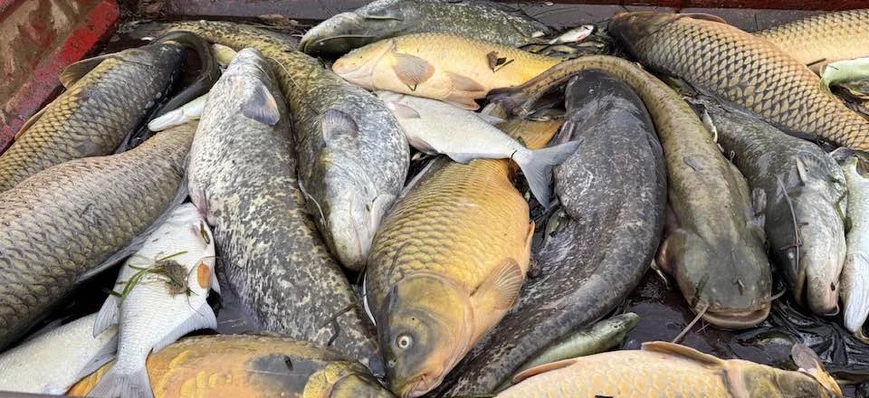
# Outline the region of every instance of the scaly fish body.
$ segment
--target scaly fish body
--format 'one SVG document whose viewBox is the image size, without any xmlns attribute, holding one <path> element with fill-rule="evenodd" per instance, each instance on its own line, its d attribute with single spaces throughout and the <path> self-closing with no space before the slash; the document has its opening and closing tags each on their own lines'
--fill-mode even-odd
<svg viewBox="0 0 869 398">
<path fill-rule="evenodd" d="M 560 340 L 611 312 L 638 283 L 647 270 L 661 239 L 666 201 L 666 176 L 662 151 L 655 135 L 654 127 L 641 100 L 622 82 L 603 72 L 582 72 L 566 89 L 567 119 L 556 141 L 582 142 L 574 154 L 555 169 L 555 190 L 562 206 L 547 220 L 542 246 L 536 249 L 534 256 L 540 275 L 527 281 L 514 308 L 471 352 L 443 384 L 449 388 L 447 395 L 491 394 L 500 383 L 507 382 L 517 368 Z"/>
<path fill-rule="evenodd" d="M 125 138 L 142 120 L 151 108 L 168 90 L 175 74 L 182 62 L 183 48 L 175 43 L 155 43 L 144 47 L 125 50 L 108 56 L 100 62 L 99 58 L 74 64 L 70 68 L 80 70 L 95 62 L 99 62 L 92 70 L 69 86 L 67 90 L 36 115 L 19 131 L 13 144 L 0 158 L 0 192 L 10 189 L 28 177 L 51 166 L 79 158 L 112 154 Z"/>
<path fill-rule="evenodd" d="M 158 398 L 168 398 L 182 396 L 209 397 L 324 397 L 390 397 L 391 395 L 378 384 L 364 367 L 339 353 L 311 343 L 282 337 L 243 335 L 215 335 L 184 338 L 147 357 L 148 374 L 154 394 Z M 84 379 L 69 390 L 68 395 L 84 396 L 90 393 L 96 383 L 111 368 L 107 366 Z"/>
<path fill-rule="evenodd" d="M 850 158 L 843 167 L 848 189 L 848 218 L 850 222 L 850 228 L 847 235 L 847 251 L 841 276 L 840 294 L 842 298 L 844 313 L 844 324 L 849 331 L 856 332 L 861 329 L 869 313 L 869 225 L 866 218 L 869 213 L 869 181 L 856 171 L 856 158 Z"/>
<path fill-rule="evenodd" d="M 432 32 L 450 33 L 492 42 L 512 47 L 516 47 L 534 42 L 535 37 L 551 33 L 551 28 L 506 5 L 484 1 L 394 0 L 376 0 L 354 11 L 337 14 L 307 31 L 300 41 L 301 50 L 314 55 L 325 55 L 340 56 L 351 50 L 379 40 L 415 33 Z"/>
<path fill-rule="evenodd" d="M 869 56 L 869 9 L 858 9 L 838 12 L 825 13 L 809 17 L 790 23 L 776 26 L 754 34 L 771 42 L 800 62 L 814 67 L 824 63 Z"/>
<path fill-rule="evenodd" d="M 403 397 L 417 397 L 434 388 L 481 336 L 500 320 L 516 299 L 530 262 L 530 244 L 533 231 L 527 203 L 511 184 L 508 160 L 478 159 L 464 165 L 440 157 L 406 195 L 400 199 L 385 220 L 374 241 L 365 280 L 367 306 L 375 319 L 383 357 L 387 364 L 387 374 L 392 391 Z"/>
<path fill-rule="evenodd" d="M 184 162 L 196 127 L 185 125 L 160 133 L 133 150 L 117 155 L 79 159 L 55 166 L 40 172 L 0 195 L 0 254 L 0 349 L 8 345 L 70 292 L 76 283 L 98 271 L 135 237 L 145 232 L 170 205 L 179 190 L 184 172 Z"/>
<path fill-rule="evenodd" d="M 571 397 L 730 397 L 831 397 L 836 396 L 809 374 L 793 371 L 787 371 L 738 359 L 724 360 L 700 352 L 688 347 L 662 342 L 644 343 L 641 350 L 627 350 L 610 352 L 568 360 L 531 369 L 517 376 L 521 382 L 496 396 L 500 398 L 521 397 L 525 398 L 558 396 Z"/>
<path fill-rule="evenodd" d="M 230 23 L 200 22 L 173 24 L 174 28 L 195 32 L 208 40 L 218 42 L 238 50 L 244 47 L 256 47 L 268 59 L 292 112 L 300 187 L 305 193 L 307 207 L 331 251 L 344 266 L 357 271 L 363 267 L 374 235 L 384 214 L 400 193 L 408 169 L 409 149 L 397 121 L 383 103 L 372 94 L 343 80 L 323 66 L 318 60 L 293 50 L 294 44 L 288 39 L 257 29 Z"/>
<path fill-rule="evenodd" d="M 119 324 L 119 343 L 117 361 L 94 390 L 94 396 L 152 396 L 144 362 L 151 351 L 158 351 L 187 333 L 200 329 L 217 327 L 216 316 L 206 301 L 210 289 L 219 290 L 214 277 L 215 254 L 214 241 L 210 231 L 194 205 L 188 203 L 180 206 L 170 213 L 167 220 L 154 231 L 140 250 L 130 257 L 120 271 L 114 290 L 115 294 L 109 296 L 100 311 L 93 328 L 95 334 L 112 324 Z"/>
<path fill-rule="evenodd" d="M 560 62 L 560 58 L 542 56 L 511 47 L 469 38 L 453 34 L 431 33 L 422 33 L 391 38 L 359 48 L 336 60 L 332 67 L 333 71 L 348 81 L 370 90 L 386 90 L 404 94 L 443 100 L 470 109 L 478 109 L 474 99 L 484 98 L 491 89 L 520 85 Z"/>
<path fill-rule="evenodd" d="M 79 319 L 49 331 L 5 352 L 0 355 L 0 387 L 3 391 L 41 394 L 62 395 L 75 383 L 114 358 L 117 345 L 117 328 L 112 327 L 95 337 L 92 336 L 93 324 L 97 315 L 93 314 Z"/>
<path fill-rule="evenodd" d="M 719 135 L 719 141 L 727 153 L 732 154 L 732 161 L 747 179 L 756 209 L 765 215 L 764 227 L 772 256 L 783 272 L 795 297 L 813 312 L 822 316 L 838 312 L 839 278 L 845 256 L 845 237 L 842 217 L 845 205 L 845 179 L 837 163 L 815 144 L 786 135 L 766 123 L 751 116 L 729 111 L 719 106 L 710 104 L 706 106 Z"/>
<path fill-rule="evenodd" d="M 821 88 L 818 77 L 805 66 L 770 42 L 723 23 L 666 13 L 636 12 L 617 16 L 610 23 L 610 31 L 645 65 L 655 70 L 680 77 L 696 88 L 727 100 L 759 115 L 787 133 L 814 139 L 823 139 L 839 145 L 861 150 L 869 150 L 869 122 L 849 109 L 836 98 Z"/>
<path fill-rule="evenodd" d="M 765 319 L 771 307 L 771 273 L 765 251 L 763 231 L 749 202 L 748 186 L 739 171 L 723 157 L 709 133 L 690 107 L 664 83 L 625 60 L 606 56 L 588 56 L 562 63 L 527 84 L 492 96 L 490 100 L 517 114 L 524 114 L 534 100 L 553 87 L 581 71 L 594 70 L 607 72 L 628 84 L 644 102 L 653 120 L 664 155 L 668 178 L 667 187 L 670 212 L 667 219 L 664 241 L 658 252 L 657 264 L 675 276 L 681 290 L 692 309 L 709 322 L 720 327 L 745 328 L 756 325 Z"/>
<path fill-rule="evenodd" d="M 366 331 L 351 287 L 338 265 L 330 256 L 304 206 L 304 198 L 296 179 L 296 160 L 293 156 L 290 117 L 270 70 L 268 61 L 256 50 L 248 49 L 240 52 L 217 84 L 210 91 L 190 155 L 189 186 L 192 200 L 212 225 L 218 242 L 218 256 L 225 265 L 222 269 L 230 286 L 240 298 L 244 308 L 265 330 L 328 345 L 375 368 L 379 368 L 375 340 Z M 270 126 L 261 120 L 275 123 Z"/>
</svg>

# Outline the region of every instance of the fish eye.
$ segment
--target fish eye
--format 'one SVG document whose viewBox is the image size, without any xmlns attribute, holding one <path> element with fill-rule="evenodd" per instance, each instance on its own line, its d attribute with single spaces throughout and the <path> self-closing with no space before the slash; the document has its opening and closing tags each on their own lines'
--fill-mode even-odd
<svg viewBox="0 0 869 398">
<path fill-rule="evenodd" d="M 406 334 L 402 334 L 398 336 L 396 340 L 396 344 L 400 349 L 405 350 L 411 347 L 413 343 L 413 339 L 410 335 Z"/>
</svg>

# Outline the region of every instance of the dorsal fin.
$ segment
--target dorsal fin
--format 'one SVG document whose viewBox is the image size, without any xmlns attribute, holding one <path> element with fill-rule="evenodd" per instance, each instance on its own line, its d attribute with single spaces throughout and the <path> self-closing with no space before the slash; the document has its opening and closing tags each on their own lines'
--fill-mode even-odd
<svg viewBox="0 0 869 398">
<path fill-rule="evenodd" d="M 706 354 L 692 348 L 683 345 L 660 341 L 656 341 L 652 342 L 646 342 L 642 344 L 641 350 L 646 351 L 664 353 L 682 357 L 708 365 L 717 366 L 724 365 L 725 361 L 716 357 Z"/>
<path fill-rule="evenodd" d="M 17 140 L 35 123 L 42 115 L 46 110 L 49 107 L 47 106 L 41 109 L 36 113 L 29 118 L 21 127 L 12 139 Z"/>
<path fill-rule="evenodd" d="M 59 78 L 62 85 L 68 89 L 79 80 L 103 61 L 115 54 L 107 54 L 85 59 L 71 64 L 64 69 Z"/>
<path fill-rule="evenodd" d="M 694 19 L 710 21 L 720 23 L 727 24 L 727 22 L 722 18 L 718 16 L 706 13 L 682 13 L 677 15 L 681 17 L 685 17 Z"/>
<path fill-rule="evenodd" d="M 513 376 L 513 384 L 518 383 L 528 378 L 542 373 L 567 367 L 575 363 L 579 359 L 572 358 L 544 364 L 527 369 Z"/>
</svg>

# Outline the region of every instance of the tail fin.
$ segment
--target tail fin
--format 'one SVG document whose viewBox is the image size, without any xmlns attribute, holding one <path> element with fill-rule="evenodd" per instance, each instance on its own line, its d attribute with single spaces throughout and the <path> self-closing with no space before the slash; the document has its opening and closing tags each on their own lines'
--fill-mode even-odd
<svg viewBox="0 0 869 398">
<path fill-rule="evenodd" d="M 548 148 L 536 150 L 528 151 L 528 155 L 514 156 L 514 160 L 519 166 L 523 172 L 527 180 L 532 193 L 541 205 L 547 207 L 549 203 L 550 192 L 551 172 L 552 167 L 562 162 L 575 152 L 580 142 L 574 141 Z"/>
<path fill-rule="evenodd" d="M 154 398 L 146 369 L 143 363 L 141 368 L 132 373 L 126 374 L 121 374 L 116 372 L 116 365 L 107 372 L 99 381 L 92 391 L 86 396 L 101 398 Z"/>
<path fill-rule="evenodd" d="M 847 289 L 849 293 L 847 298 L 843 297 L 844 317 L 844 326 L 851 332 L 855 332 L 862 327 L 869 314 L 869 277 L 866 273 L 869 268 L 869 256 L 862 252 L 858 252 L 853 254 L 849 254 L 845 261 L 847 267 L 847 263 L 853 261 L 854 265 L 848 276 L 843 273 L 843 279 L 842 284 L 848 284 Z M 840 288 L 846 288 L 844 285 Z"/>
</svg>

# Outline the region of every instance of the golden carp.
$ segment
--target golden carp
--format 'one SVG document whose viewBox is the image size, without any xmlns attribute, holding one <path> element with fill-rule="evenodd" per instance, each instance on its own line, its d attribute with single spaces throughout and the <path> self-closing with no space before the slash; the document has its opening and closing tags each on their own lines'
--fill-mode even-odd
<svg viewBox="0 0 869 398">
<path fill-rule="evenodd" d="M 357 49 L 336 60 L 332 67 L 334 72 L 348 81 L 370 90 L 385 90 L 406 94 L 443 100 L 468 109 L 479 109 L 474 99 L 484 98 L 491 89 L 521 85 L 562 60 L 558 58 L 543 56 L 507 46 L 468 38 L 454 34 L 438 33 L 421 33 L 386 39 Z"/>
<path fill-rule="evenodd" d="M 820 14 L 802 19 L 794 22 L 777 26 L 755 33 L 759 37 L 765 38 L 802 63 L 808 65 L 814 70 L 819 70 L 821 65 L 831 62 L 869 56 L 869 9 L 852 10 Z"/>
</svg>

